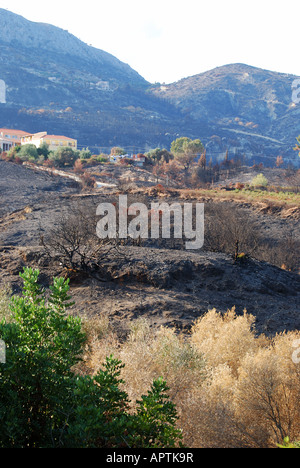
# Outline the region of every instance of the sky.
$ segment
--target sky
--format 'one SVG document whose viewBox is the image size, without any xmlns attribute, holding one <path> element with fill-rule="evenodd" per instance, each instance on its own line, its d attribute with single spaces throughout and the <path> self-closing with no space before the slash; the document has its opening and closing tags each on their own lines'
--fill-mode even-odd
<svg viewBox="0 0 300 468">
<path fill-rule="evenodd" d="M 300 76 L 300 61 L 298 57 L 300 4 L 299 0 L 247 0 L 149 0 L 87 0 L 81 1 L 71 0 L 0 0 L 0 7 L 21 15 L 32 21 L 49 23 L 69 31 L 86 43 L 110 53 L 129 65 L 151 83 L 170 83 L 229 63 L 242 63 L 269 70 Z"/>
</svg>

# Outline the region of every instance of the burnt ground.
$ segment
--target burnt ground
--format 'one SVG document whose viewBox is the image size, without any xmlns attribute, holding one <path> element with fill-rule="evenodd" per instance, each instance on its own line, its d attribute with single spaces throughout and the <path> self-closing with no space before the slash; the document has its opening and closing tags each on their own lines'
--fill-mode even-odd
<svg viewBox="0 0 300 468">
<path fill-rule="evenodd" d="M 237 314 L 243 314 L 245 309 L 256 317 L 257 331 L 271 334 L 285 330 L 300 329 L 300 276 L 264 262 L 249 258 L 244 262 L 236 263 L 230 255 L 203 251 L 192 252 L 167 248 L 163 245 L 121 247 L 118 256 L 108 254 L 103 265 L 108 274 L 106 282 L 100 282 L 93 278 L 81 276 L 71 280 L 71 293 L 75 303 L 74 312 L 95 315 L 106 314 L 118 328 L 126 330 L 129 321 L 141 316 L 146 317 L 154 327 L 161 325 L 174 326 L 187 331 L 194 320 L 212 308 L 222 312 L 235 306 Z M 40 269 L 42 285 L 48 286 L 53 276 L 62 272 L 58 261 L 49 262 L 40 244 L 40 234 L 46 234 L 53 225 L 59 221 L 62 211 L 69 212 L 74 204 L 83 203 L 90 207 L 101 201 L 109 199 L 109 194 L 100 192 L 95 196 L 80 193 L 72 181 L 0 161 L 0 285 L 10 285 L 14 293 L 19 293 L 21 285 L 19 273 L 25 265 Z M 279 238 L 289 225 L 293 230 L 299 229 L 299 221 L 261 212 L 255 212 L 249 207 L 244 207 L 251 216 L 255 216 L 265 236 Z"/>
<path fill-rule="evenodd" d="M 56 200 L 58 195 L 66 192 L 71 193 L 78 191 L 76 184 L 71 180 L 59 177 L 43 172 L 26 168 L 23 166 L 0 160 L 0 215 L 1 217 L 14 211 L 23 209 L 28 205 L 34 206 L 36 203 L 45 202 L 49 204 Z"/>
</svg>

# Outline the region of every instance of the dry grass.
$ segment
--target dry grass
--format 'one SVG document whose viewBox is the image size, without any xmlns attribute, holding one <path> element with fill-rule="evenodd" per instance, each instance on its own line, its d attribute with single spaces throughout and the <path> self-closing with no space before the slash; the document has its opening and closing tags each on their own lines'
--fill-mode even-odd
<svg viewBox="0 0 300 468">
<path fill-rule="evenodd" d="M 146 319 L 139 319 L 131 323 L 131 330 L 125 342 L 120 342 L 109 325 L 106 318 L 98 324 L 95 318 L 91 324 L 85 323 L 89 336 L 84 363 L 79 372 L 95 373 L 106 355 L 112 353 L 121 359 L 125 365 L 123 376 L 130 399 L 134 401 L 146 392 L 155 377 L 164 376 L 170 388 L 169 395 L 176 404 L 180 416 L 179 425 L 183 431 L 185 444 L 189 447 L 275 447 L 287 435 L 292 441 L 300 437 L 300 364 L 295 364 L 292 359 L 294 341 L 300 338 L 300 332 L 283 333 L 271 338 L 256 334 L 254 317 L 246 313 L 239 317 L 233 309 L 223 316 L 214 309 L 195 322 L 190 334 L 186 336 L 181 335 L 171 329 L 162 328 L 153 331 Z"/>
<path fill-rule="evenodd" d="M 134 401 L 147 392 L 154 378 L 161 376 L 166 379 L 169 387 L 169 395 L 176 404 L 179 415 L 178 425 L 183 431 L 184 443 L 187 447 L 234 448 L 254 448 L 275 447 L 287 436 L 292 440 L 300 440 L 300 364 L 292 357 L 298 354 L 300 331 L 284 332 L 272 337 L 257 334 L 255 328 L 255 318 L 246 312 L 238 316 L 233 308 L 223 315 L 212 309 L 196 321 L 188 335 L 182 335 L 170 328 L 152 329 L 147 320 L 140 318 L 132 322 L 130 331 L 126 339 L 120 341 L 107 316 L 91 317 L 86 315 L 82 317 L 82 324 L 87 337 L 83 360 L 76 369 L 79 374 L 95 374 L 108 355 L 112 354 L 121 359 L 125 366 L 122 376 L 130 399 Z M 0 316 L 9 318 L 9 291 L 3 288 L 0 292 Z"/>
<path fill-rule="evenodd" d="M 217 201 L 230 201 L 252 203 L 264 203 L 279 207 L 300 207 L 300 193 L 274 191 L 241 189 L 242 190 L 237 189 L 228 191 L 217 189 L 182 189 L 180 192 L 183 199 L 211 199 Z"/>
</svg>

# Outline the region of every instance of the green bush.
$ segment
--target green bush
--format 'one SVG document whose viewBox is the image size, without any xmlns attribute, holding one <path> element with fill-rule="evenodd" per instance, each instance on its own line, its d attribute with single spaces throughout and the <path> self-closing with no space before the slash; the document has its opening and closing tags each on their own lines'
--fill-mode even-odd
<svg viewBox="0 0 300 468">
<path fill-rule="evenodd" d="M 300 448 L 300 441 L 292 442 L 291 443 L 289 437 L 286 437 L 283 442 L 283 444 L 278 444 L 278 448 Z"/>
<path fill-rule="evenodd" d="M 92 155 L 90 150 L 87 147 L 86 149 L 82 149 L 79 154 L 80 159 L 86 160 L 90 159 Z"/>
<path fill-rule="evenodd" d="M 0 338 L 4 341 L 6 348 L 6 362 L 0 365 L 0 418 L 1 422 L 0 441 L 0 448 L 40 448 L 73 447 L 78 448 L 101 447 L 173 447 L 181 441 L 181 432 L 175 426 L 177 418 L 176 408 L 168 398 L 166 382 L 161 379 L 154 381 L 150 391 L 136 405 L 136 411 L 132 414 L 127 393 L 120 388 L 124 383 L 120 376 L 123 364 L 112 356 L 108 357 L 95 377 L 75 375 L 74 367 L 82 358 L 86 337 L 82 330 L 81 320 L 67 313 L 70 306 L 69 283 L 62 278 L 55 278 L 47 300 L 47 294 L 38 284 L 39 271 L 26 268 L 21 276 L 24 283 L 22 296 L 11 298 L 11 314 L 0 321 Z"/>
<path fill-rule="evenodd" d="M 97 156 L 96 160 L 98 161 L 96 162 L 103 163 L 107 163 L 108 161 L 108 157 L 105 155 L 100 155 L 98 156 Z"/>
<path fill-rule="evenodd" d="M 49 156 L 49 160 L 53 161 L 54 165 L 61 168 L 68 167 L 73 167 L 80 154 L 79 151 L 73 149 L 68 147 L 61 147 L 54 152 L 50 152 L 48 158 Z"/>
<path fill-rule="evenodd" d="M 268 185 L 268 181 L 266 177 L 262 174 L 258 174 L 257 176 L 252 179 L 251 185 L 257 187 L 266 187 Z"/>
<path fill-rule="evenodd" d="M 37 161 L 39 155 L 36 146 L 32 144 L 28 144 L 21 146 L 21 147 L 18 152 L 18 157 L 23 161 L 28 161 L 33 162 Z"/>
</svg>

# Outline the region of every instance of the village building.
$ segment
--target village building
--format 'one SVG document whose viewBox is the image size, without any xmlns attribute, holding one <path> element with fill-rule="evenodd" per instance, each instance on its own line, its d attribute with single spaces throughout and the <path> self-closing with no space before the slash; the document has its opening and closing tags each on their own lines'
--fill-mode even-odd
<svg viewBox="0 0 300 468">
<path fill-rule="evenodd" d="M 119 163 L 120 161 L 124 159 L 132 161 L 132 163 L 134 166 L 143 167 L 147 161 L 147 159 L 145 155 L 140 153 L 139 154 L 135 155 L 137 154 L 129 155 L 130 154 L 121 155 L 111 155 L 110 157 L 110 161 L 115 163 Z"/>
<path fill-rule="evenodd" d="M 143 167 L 146 162 L 146 158 L 144 154 L 138 153 L 140 154 L 134 155 L 133 154 L 133 159 L 135 167 L 136 166 Z"/>
<path fill-rule="evenodd" d="M 48 135 L 46 131 L 33 134 L 28 134 L 24 135 L 21 139 L 21 145 L 30 144 L 34 144 L 38 149 L 42 144 L 47 144 L 50 150 L 54 151 L 62 147 L 69 147 L 77 151 L 77 140 L 65 136 L 57 135 Z"/>
<path fill-rule="evenodd" d="M 0 128 L 0 150 L 3 152 L 8 152 L 12 147 L 21 145 L 21 138 L 28 134 L 29 133 L 21 130 L 8 129 L 4 128 Z"/>
</svg>

